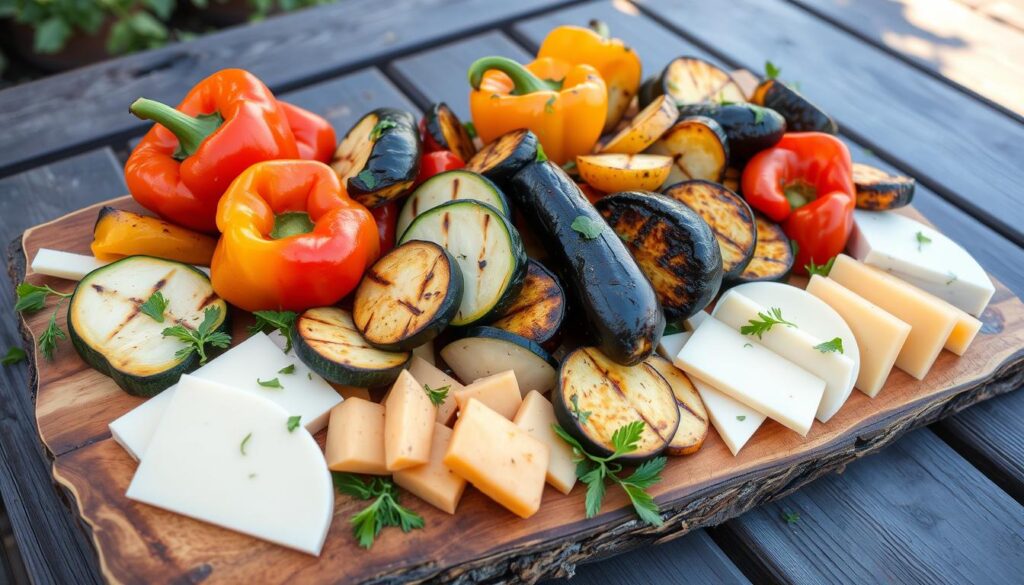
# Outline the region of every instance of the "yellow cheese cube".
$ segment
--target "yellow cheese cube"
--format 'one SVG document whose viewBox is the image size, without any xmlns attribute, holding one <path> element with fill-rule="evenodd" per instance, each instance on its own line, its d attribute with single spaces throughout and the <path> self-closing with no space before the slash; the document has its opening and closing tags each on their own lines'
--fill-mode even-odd
<svg viewBox="0 0 1024 585">
<path fill-rule="evenodd" d="M 446 465 L 486 495 L 518 516 L 525 518 L 532 516 L 540 507 L 549 459 L 549 448 L 504 417 L 477 400 L 471 399 L 460 412 L 444 461 Z"/>
<path fill-rule="evenodd" d="M 470 399 L 478 400 L 491 409 L 510 420 L 515 416 L 522 403 L 522 396 L 513 370 L 503 372 L 479 379 L 456 393 L 455 398 L 460 412 L 464 410 Z"/>
<path fill-rule="evenodd" d="M 325 458 L 330 470 L 375 475 L 385 475 L 389 473 L 385 463 L 384 433 L 385 423 L 385 409 L 382 405 L 358 398 L 349 398 L 331 410 L 326 443 Z"/>
<path fill-rule="evenodd" d="M 458 408 L 455 399 L 455 394 L 464 388 L 464 386 L 422 358 L 414 355 L 410 363 L 408 370 L 419 384 L 424 384 L 435 390 L 448 386 L 449 392 L 443 403 L 436 408 L 436 421 L 447 426 L 453 420 Z"/>
<path fill-rule="evenodd" d="M 430 460 L 425 464 L 397 471 L 392 475 L 395 483 L 437 508 L 453 515 L 466 486 L 466 481 L 443 463 L 453 431 L 443 424 L 435 423 L 431 447 Z"/>
<path fill-rule="evenodd" d="M 923 379 L 949 338 L 957 319 L 956 311 L 948 304 L 887 273 L 867 266 L 846 255 L 840 254 L 829 273 L 829 278 L 888 312 L 911 326 L 911 330 L 896 360 L 896 366 L 917 379 Z"/>
<path fill-rule="evenodd" d="M 957 319 L 952 331 L 945 345 L 946 349 L 959 356 L 962 356 L 973 341 L 982 326 L 982 322 L 966 312 L 950 304 L 949 306 L 954 309 L 957 315 Z"/>
<path fill-rule="evenodd" d="M 569 494 L 577 479 L 576 468 L 571 447 L 556 435 L 552 428 L 557 422 L 552 404 L 534 389 L 527 394 L 513 421 L 517 425 L 549 448 L 549 460 L 546 477 L 547 482 L 562 493 Z"/>
<path fill-rule="evenodd" d="M 808 284 L 806 290 L 832 307 L 848 324 L 856 339 L 860 352 L 860 366 L 856 387 L 870 397 L 876 396 L 883 386 L 911 330 L 909 325 L 834 281 L 814 274 Z"/>
<path fill-rule="evenodd" d="M 384 435 L 385 458 L 387 469 L 393 471 L 427 463 L 430 458 L 430 450 L 436 411 L 423 386 L 408 371 L 403 370 L 392 387 L 384 404 L 386 413 Z"/>
</svg>

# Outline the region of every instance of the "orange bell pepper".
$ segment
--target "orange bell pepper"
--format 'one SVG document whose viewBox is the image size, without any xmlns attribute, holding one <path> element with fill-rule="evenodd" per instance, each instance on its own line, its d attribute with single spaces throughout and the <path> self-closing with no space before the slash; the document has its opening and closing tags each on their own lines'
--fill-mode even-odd
<svg viewBox="0 0 1024 585">
<path fill-rule="evenodd" d="M 214 237 L 187 229 L 157 218 L 107 206 L 100 210 L 93 232 L 95 236 L 90 248 L 93 254 L 99 260 L 111 261 L 134 255 L 147 255 L 192 264 L 209 266 L 217 241 Z"/>
<path fill-rule="evenodd" d="M 217 227 L 222 233 L 211 263 L 211 277 L 214 290 L 228 302 L 245 310 L 298 310 L 335 304 L 356 287 L 365 269 L 378 258 L 380 245 L 377 225 L 367 209 L 350 198 L 332 168 L 320 162 L 292 160 L 257 163 L 239 175 L 222 197 L 217 209 Z"/>
<path fill-rule="evenodd" d="M 606 116 L 607 98 L 605 85 L 596 69 L 584 64 L 575 65 L 551 58 L 538 59 L 524 66 L 506 57 L 485 57 L 473 63 L 468 72 L 471 88 L 470 107 L 474 125 L 480 138 L 487 143 L 510 131 L 527 128 L 536 134 L 548 159 L 561 165 L 581 154 L 589 153 L 600 136 Z"/>
</svg>

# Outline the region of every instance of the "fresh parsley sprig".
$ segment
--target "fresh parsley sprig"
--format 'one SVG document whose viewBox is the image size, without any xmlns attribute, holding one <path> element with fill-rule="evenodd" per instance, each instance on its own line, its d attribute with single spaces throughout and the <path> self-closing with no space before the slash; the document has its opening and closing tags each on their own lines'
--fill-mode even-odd
<svg viewBox="0 0 1024 585">
<path fill-rule="evenodd" d="M 603 231 L 606 224 L 600 220 L 596 220 L 588 216 L 580 215 L 575 218 L 571 224 L 570 228 L 579 233 L 582 238 L 589 240 L 598 238 Z"/>
<path fill-rule="evenodd" d="M 842 338 L 836 337 L 831 340 L 815 345 L 813 348 L 823 353 L 837 352 L 844 355 L 844 352 Z"/>
<path fill-rule="evenodd" d="M 791 327 L 798 327 L 793 323 L 788 321 L 783 318 L 781 309 L 776 307 L 770 307 L 767 313 L 763 312 L 758 312 L 758 319 L 753 319 L 749 320 L 748 324 L 741 327 L 740 333 L 744 335 L 756 335 L 760 340 L 763 334 L 771 330 L 774 325 L 783 325 Z"/>
<path fill-rule="evenodd" d="M 219 348 L 227 348 L 232 340 L 229 334 L 215 330 L 216 325 L 220 319 L 221 309 L 217 307 L 207 307 L 204 312 L 204 317 L 198 328 L 194 330 L 186 328 L 181 324 L 163 329 L 162 335 L 166 337 L 174 337 L 187 344 L 175 353 L 175 357 L 182 359 L 187 357 L 193 353 L 197 353 L 200 358 L 200 364 L 204 364 L 208 358 L 206 351 L 207 345 Z"/>
<path fill-rule="evenodd" d="M 580 410 L 578 402 L 578 394 L 573 394 L 570 398 L 572 405 L 572 416 L 578 420 L 581 426 L 586 425 L 592 413 L 591 411 L 584 411 Z"/>
<path fill-rule="evenodd" d="M 292 346 L 292 327 L 299 314 L 291 311 L 281 311 L 265 310 L 252 312 L 257 321 L 248 328 L 251 335 L 261 332 L 267 332 L 275 330 L 279 331 L 286 340 L 286 344 L 285 353 L 290 353 Z"/>
<path fill-rule="evenodd" d="M 777 79 L 781 71 L 781 67 L 776 66 L 772 61 L 769 60 L 765 62 L 765 78 L 771 80 Z"/>
<path fill-rule="evenodd" d="M 831 257 L 825 264 L 819 265 L 814 262 L 813 258 L 810 259 L 809 264 L 805 265 L 804 267 L 809 276 L 816 274 L 826 278 L 829 274 L 834 264 L 836 257 Z"/>
<path fill-rule="evenodd" d="M 160 291 L 155 291 L 140 307 L 140 312 L 150 317 L 155 321 L 159 323 L 164 323 L 164 314 L 168 304 L 166 299 Z"/>
<path fill-rule="evenodd" d="M 591 518 L 599 512 L 606 489 L 605 479 L 609 479 L 622 488 L 629 498 L 638 516 L 648 524 L 659 526 L 663 523 L 658 505 L 646 490 L 658 482 L 667 461 L 666 457 L 658 457 L 647 461 L 636 468 L 632 474 L 624 478 L 620 477 L 624 466 L 615 461 L 628 453 L 635 452 L 646 423 L 638 420 L 622 426 L 613 433 L 612 439 L 613 453 L 606 457 L 599 457 L 587 453 L 580 443 L 557 424 L 551 425 L 554 432 L 573 449 L 573 458 L 577 465 L 577 477 L 588 486 L 585 501 L 585 513 L 587 518 Z"/>
<path fill-rule="evenodd" d="M 920 252 L 922 251 L 922 246 L 926 244 L 930 244 L 932 241 L 932 239 L 924 234 L 922 231 L 916 231 L 915 237 L 917 244 L 917 251 Z"/>
<path fill-rule="evenodd" d="M 15 306 L 16 311 L 26 313 L 36 312 L 43 309 L 50 296 L 56 296 L 57 300 L 47 326 L 39 337 L 38 346 L 45 359 L 51 359 L 59 341 L 67 338 L 66 334 L 57 323 L 56 318 L 60 308 L 64 301 L 74 293 L 61 293 L 46 285 L 40 286 L 25 282 L 16 287 L 17 300 Z"/>
<path fill-rule="evenodd" d="M 430 388 L 428 384 L 423 384 L 424 390 L 433 406 L 437 407 L 443 404 L 447 398 L 450 390 L 450 385 L 448 385 L 434 389 Z"/>
<path fill-rule="evenodd" d="M 354 497 L 360 500 L 374 500 L 367 507 L 353 515 L 350 519 L 355 537 L 361 547 L 369 549 L 383 528 L 389 526 L 398 526 L 404 532 L 424 527 L 424 521 L 421 516 L 398 504 L 397 491 L 390 479 L 379 477 L 372 478 L 365 482 L 357 476 L 346 473 L 333 473 L 334 484 L 340 493 Z"/>
</svg>

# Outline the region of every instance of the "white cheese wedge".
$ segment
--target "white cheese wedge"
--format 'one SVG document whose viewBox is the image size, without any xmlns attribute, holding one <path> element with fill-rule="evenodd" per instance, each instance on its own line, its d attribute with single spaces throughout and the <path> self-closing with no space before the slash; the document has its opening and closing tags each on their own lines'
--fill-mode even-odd
<svg viewBox="0 0 1024 585">
<path fill-rule="evenodd" d="M 732 398 L 762 413 L 802 435 L 809 431 L 821 401 L 825 386 L 824 381 L 745 336 L 713 317 L 708 317 L 694 332 L 675 360 L 676 365 L 688 373 L 709 383 Z"/>
<path fill-rule="evenodd" d="M 695 376 L 690 376 L 690 380 L 699 393 L 709 415 L 712 424 L 731 452 L 735 456 L 748 441 L 766 419 L 765 415 L 731 398 Z"/>
<path fill-rule="evenodd" d="M 89 273 L 112 262 L 98 259 L 92 256 L 41 248 L 37 252 L 31 264 L 31 269 L 33 273 L 76 281 L 80 280 Z M 209 268 L 200 266 L 195 267 L 209 275 Z"/>
<path fill-rule="evenodd" d="M 673 360 L 685 344 L 692 333 L 688 331 L 678 333 L 663 335 L 656 349 L 659 355 L 669 360 Z"/>
<path fill-rule="evenodd" d="M 322 378 L 308 369 L 293 353 L 286 355 L 267 335 L 257 333 L 195 371 L 192 376 L 224 384 L 266 398 L 279 405 L 292 415 L 300 416 L 300 423 L 313 434 L 325 428 L 331 409 L 342 401 L 342 397 Z M 137 460 L 141 460 L 162 417 L 176 391 L 176 386 L 172 386 L 109 424 L 113 438 Z M 257 380 L 268 381 L 276 377 L 283 388 L 271 388 L 259 385 Z M 294 366 L 293 374 L 284 374 L 278 370 Z"/>
<path fill-rule="evenodd" d="M 684 330 L 690 332 L 694 331 L 704 320 L 710 316 L 710 313 L 705 310 L 703 310 L 696 313 L 684 322 Z"/>
<path fill-rule="evenodd" d="M 760 337 L 749 336 L 769 349 L 825 381 L 825 391 L 815 417 L 822 422 L 827 422 L 847 400 L 853 389 L 857 376 L 857 369 L 853 360 L 844 353 L 848 350 L 844 341 L 842 347 L 843 352 L 824 352 L 814 348 L 818 345 L 846 335 L 850 340 L 854 337 L 845 326 L 830 331 L 830 336 L 824 338 L 816 336 L 801 328 L 799 323 L 791 319 L 791 304 L 764 306 L 748 298 L 740 290 L 732 289 L 719 300 L 713 313 L 714 317 L 738 331 L 752 320 L 759 320 L 759 315 L 773 309 L 779 309 L 784 318 L 797 326 L 774 326 Z M 793 290 L 794 302 L 821 302 L 803 290 L 788 285 L 781 285 Z M 855 347 L 849 349 L 857 356 Z"/>
<path fill-rule="evenodd" d="M 181 379 L 127 491 L 128 498 L 313 555 L 319 555 L 333 517 L 334 499 L 331 477 L 320 449 L 313 437 L 303 427 L 288 431 L 289 412 L 265 398 L 243 390 L 186 375 Z"/>
<path fill-rule="evenodd" d="M 974 316 L 980 316 L 995 292 L 994 285 L 978 262 L 962 247 L 938 231 L 913 219 L 896 213 L 855 210 L 855 225 L 848 244 L 851 255 L 860 261 L 888 272 L 942 299 Z"/>
</svg>

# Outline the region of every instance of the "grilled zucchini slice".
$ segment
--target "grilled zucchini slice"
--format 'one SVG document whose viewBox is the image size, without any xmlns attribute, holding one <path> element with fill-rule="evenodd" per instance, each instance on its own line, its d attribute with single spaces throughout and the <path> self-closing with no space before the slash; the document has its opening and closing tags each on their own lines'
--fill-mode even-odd
<svg viewBox="0 0 1024 585">
<path fill-rule="evenodd" d="M 375 348 L 366 341 L 357 329 L 350 313 L 337 307 L 322 307 L 305 310 L 294 322 L 292 336 L 296 354 L 305 365 L 325 379 L 333 383 L 360 388 L 369 388 L 392 384 L 411 359 L 411 352 L 392 352 Z"/>
<path fill-rule="evenodd" d="M 331 165 L 352 197 L 365 206 L 371 208 L 383 205 L 403 195 L 412 185 L 418 173 L 422 148 L 415 119 L 411 113 L 391 108 L 379 108 L 365 115 L 350 130 L 337 148 Z"/>
<path fill-rule="evenodd" d="M 454 200 L 475 200 L 490 204 L 509 218 L 510 211 L 506 198 L 500 189 L 491 181 L 485 177 L 474 172 L 458 169 L 437 174 L 424 182 L 412 193 L 406 201 L 397 220 L 396 233 L 401 235 L 418 215 L 443 203 Z"/>
<path fill-rule="evenodd" d="M 463 294 L 462 275 L 456 262 L 444 248 L 432 242 L 410 241 L 392 250 L 366 271 L 354 296 L 353 315 L 355 325 L 366 341 L 377 348 L 392 351 L 409 351 L 432 340 L 446 328 L 457 311 Z"/>
<path fill-rule="evenodd" d="M 678 108 L 671 99 L 666 96 L 659 96 L 635 116 L 627 126 L 598 148 L 597 152 L 602 153 L 634 154 L 641 153 L 652 144 L 674 124 L 678 118 L 679 114 Z"/>
<path fill-rule="evenodd" d="M 853 163 L 853 178 L 856 190 L 856 207 L 860 209 L 879 211 L 896 209 L 910 204 L 913 198 L 916 182 L 913 178 L 899 175 L 894 175 L 872 166 L 860 163 Z"/>
<path fill-rule="evenodd" d="M 792 246 L 781 226 L 760 214 L 756 214 L 755 218 L 757 233 L 757 240 L 752 259 L 739 276 L 732 280 L 737 283 L 764 281 L 772 281 L 785 282 L 791 273 L 795 260 Z"/>
<path fill-rule="evenodd" d="M 714 119 L 727 135 L 731 165 L 743 166 L 753 155 L 776 144 L 787 130 L 785 119 L 773 110 L 749 103 L 730 104 L 705 103 L 680 106 L 681 117 L 702 116 Z"/>
<path fill-rule="evenodd" d="M 838 127 L 835 121 L 821 109 L 812 103 L 796 90 L 774 79 L 768 79 L 757 86 L 751 99 L 752 102 L 778 112 L 785 120 L 788 131 L 795 132 L 811 131 L 832 134 L 838 134 Z"/>
<path fill-rule="evenodd" d="M 699 180 L 694 180 L 675 184 L 664 190 L 664 194 L 684 204 L 701 216 L 714 233 L 720 246 L 723 263 L 723 280 L 729 280 L 741 274 L 752 258 L 757 244 L 757 230 L 753 212 L 747 203 L 740 197 L 720 184 Z"/>
<path fill-rule="evenodd" d="M 454 326 L 465 326 L 501 313 L 516 298 L 526 274 L 527 259 L 520 236 L 509 220 L 498 210 L 488 204 L 472 200 L 457 200 L 442 204 L 418 216 L 401 237 L 401 243 L 416 240 L 433 242 L 448 250 L 459 266 L 463 277 L 464 291 L 459 308 L 451 322 Z"/>
<path fill-rule="evenodd" d="M 463 383 L 468 384 L 478 379 L 512 369 L 523 395 L 532 390 L 544 393 L 556 386 L 558 363 L 537 343 L 504 330 L 492 327 L 475 327 L 468 330 L 465 337 L 449 344 L 440 351 L 443 360 Z"/>
<path fill-rule="evenodd" d="M 660 373 L 646 361 L 634 366 L 623 366 L 614 362 L 594 347 L 581 347 L 568 354 L 563 360 L 558 377 L 558 390 L 552 395 L 557 422 L 581 443 L 588 452 L 602 457 L 613 454 L 612 435 L 617 429 L 638 420 L 645 423 L 636 451 L 620 459 L 624 463 L 639 463 L 659 455 L 667 446 L 677 431 L 680 419 L 680 412 L 670 385 Z M 578 413 L 590 413 L 583 417 Z"/>
<path fill-rule="evenodd" d="M 566 313 L 566 302 L 564 292 L 556 276 L 538 262 L 531 259 L 528 265 L 527 274 L 520 292 L 512 303 L 490 325 L 508 331 L 547 347 L 557 342 L 558 334 Z"/>
<path fill-rule="evenodd" d="M 719 182 L 722 178 L 729 161 L 729 151 L 727 137 L 721 126 L 712 119 L 702 116 L 690 116 L 676 124 L 649 148 L 647 152 L 671 157 L 673 163 L 664 186 L 692 179 L 700 179 Z"/>
<path fill-rule="evenodd" d="M 647 363 L 656 369 L 670 385 L 680 412 L 680 421 L 676 431 L 667 445 L 666 452 L 674 456 L 690 455 L 699 450 L 707 436 L 709 427 L 709 417 L 705 407 L 696 389 L 685 373 L 669 361 L 657 355 L 648 358 Z"/>
<path fill-rule="evenodd" d="M 521 169 L 538 158 L 539 142 L 535 134 L 526 129 L 519 129 L 505 134 L 481 149 L 467 162 L 466 170 L 481 174 L 499 185 L 503 185 L 509 180 Z"/>
<path fill-rule="evenodd" d="M 693 104 L 710 101 L 717 102 L 746 102 L 746 96 L 737 82 L 728 72 L 700 58 L 685 56 L 672 60 L 662 72 L 655 90 L 673 99 L 677 105 Z"/>
<path fill-rule="evenodd" d="M 477 150 L 472 138 L 456 114 L 443 102 L 433 104 L 425 116 L 424 123 L 425 140 L 436 150 L 447 150 L 453 152 L 463 161 L 468 161 L 476 154 Z"/>
<path fill-rule="evenodd" d="M 632 190 L 650 190 L 659 188 L 666 180 L 672 167 L 672 159 L 666 156 L 645 154 L 630 155 L 622 154 L 598 154 L 596 155 L 579 155 L 576 160 L 578 170 L 583 180 L 600 191 L 609 192 Z"/>
<path fill-rule="evenodd" d="M 681 322 L 707 306 L 717 294 L 721 286 L 723 269 L 721 252 L 714 234 L 706 222 L 696 213 L 678 201 L 651 193 L 630 192 L 615 194 L 602 198 L 594 206 L 625 244 L 653 286 L 668 322 Z"/>
<path fill-rule="evenodd" d="M 69 304 L 67 321 L 70 339 L 77 352 L 88 365 L 111 378 L 126 392 L 134 396 L 151 397 L 177 382 L 181 375 L 192 371 L 200 365 L 200 358 L 196 351 L 181 357 L 176 353 L 186 347 L 180 339 L 162 336 L 166 328 L 179 324 L 194 331 L 203 323 L 206 309 L 216 310 L 217 319 L 208 330 L 229 333 L 228 305 L 214 293 L 210 280 L 204 273 L 187 264 L 146 256 L 130 256 L 90 272 L 79 282 Z M 159 291 L 168 304 L 160 322 L 141 311 L 142 304 Z"/>
</svg>

